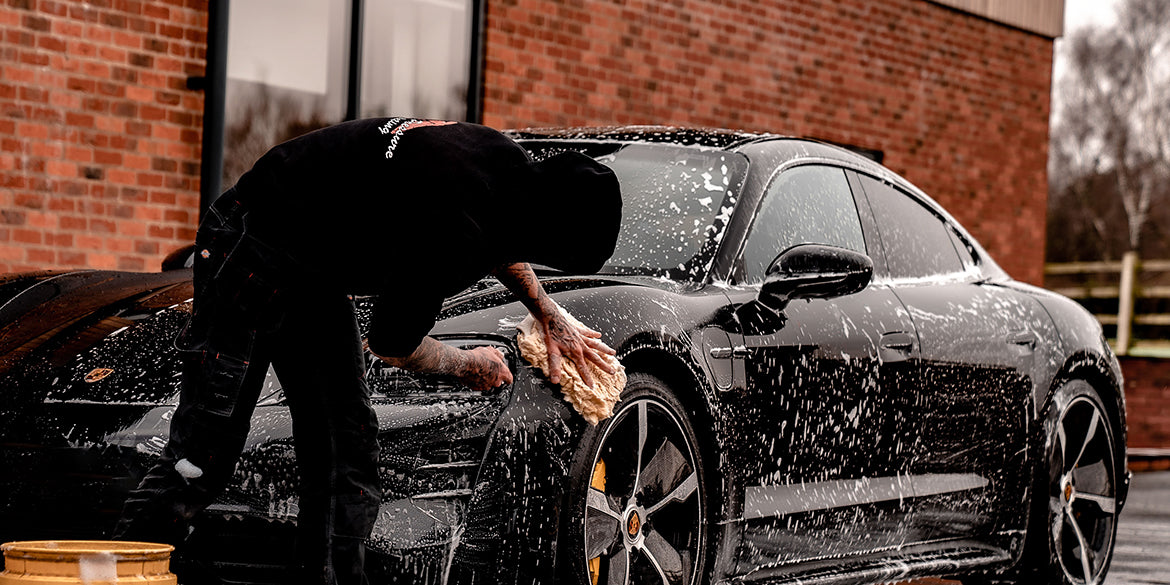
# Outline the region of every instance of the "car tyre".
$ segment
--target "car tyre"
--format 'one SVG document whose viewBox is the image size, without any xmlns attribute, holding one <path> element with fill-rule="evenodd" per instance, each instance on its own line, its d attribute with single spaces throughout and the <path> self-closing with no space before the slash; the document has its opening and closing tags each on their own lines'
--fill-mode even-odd
<svg viewBox="0 0 1170 585">
<path fill-rule="evenodd" d="M 701 582 L 708 563 L 708 503 L 703 464 L 697 437 L 685 407 L 662 380 L 644 373 L 630 373 L 626 387 L 612 417 L 586 431 L 573 458 L 567 520 L 564 524 L 566 548 L 561 558 L 561 582 L 588 585 L 621 585 L 642 583 L 692 585 Z"/>
</svg>

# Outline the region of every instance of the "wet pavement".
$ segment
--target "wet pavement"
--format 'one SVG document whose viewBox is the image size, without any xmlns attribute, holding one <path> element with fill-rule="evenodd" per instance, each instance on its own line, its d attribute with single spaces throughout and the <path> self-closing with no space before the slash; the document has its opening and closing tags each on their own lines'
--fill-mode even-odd
<svg viewBox="0 0 1170 585">
<path fill-rule="evenodd" d="M 1104 585 L 1170 585 L 1170 471 L 1135 473 L 1128 501 L 1121 515 L 1113 562 Z M 924 579 L 900 585 L 960 585 L 958 581 Z"/>
<path fill-rule="evenodd" d="M 1117 541 L 1112 567 L 1106 579 L 1106 585 L 1170 585 L 1170 471 L 1135 473 L 1132 481 L 1130 495 L 1120 518 Z"/>
</svg>

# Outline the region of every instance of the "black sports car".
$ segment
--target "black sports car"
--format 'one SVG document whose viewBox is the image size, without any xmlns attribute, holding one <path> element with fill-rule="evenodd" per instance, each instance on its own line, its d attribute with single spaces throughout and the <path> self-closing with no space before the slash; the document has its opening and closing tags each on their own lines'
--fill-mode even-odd
<svg viewBox="0 0 1170 585">
<path fill-rule="evenodd" d="M 379 419 L 384 500 L 371 542 L 367 568 L 374 582 L 743 583 L 871 583 L 924 575 L 952 575 L 968 580 L 1100 584 L 1109 565 L 1119 513 L 1127 491 L 1124 410 L 1119 367 L 1094 319 L 1072 301 L 1010 279 L 965 230 L 919 190 L 876 163 L 832 145 L 778 136 L 660 128 L 513 133 L 538 158 L 565 150 L 579 150 L 611 166 L 621 179 L 625 201 L 623 234 L 608 267 L 591 277 L 542 271 L 543 285 L 562 307 L 602 333 L 628 370 L 629 382 L 612 418 L 590 427 L 515 350 L 515 328 L 527 311 L 490 278 L 448 301 L 433 334 L 449 344 L 498 346 L 510 358 L 516 381 L 496 394 L 474 394 L 448 380 L 414 375 L 370 358 L 368 375 Z M 86 271 L 4 275 L 0 285 L 0 540 L 107 537 L 126 494 L 163 446 L 177 394 L 178 361 L 171 341 L 189 312 L 190 274 L 178 255 L 158 274 Z M 233 582 L 281 582 L 298 505 L 289 416 L 272 372 L 230 490 L 202 516 L 188 543 L 187 559 L 202 559 L 209 573 Z M 565 234 L 590 229 L 565 217 Z"/>
</svg>

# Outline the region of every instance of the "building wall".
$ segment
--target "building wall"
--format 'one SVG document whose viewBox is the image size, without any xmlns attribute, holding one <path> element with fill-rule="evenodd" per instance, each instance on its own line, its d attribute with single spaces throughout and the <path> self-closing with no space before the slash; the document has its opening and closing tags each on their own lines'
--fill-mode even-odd
<svg viewBox="0 0 1170 585">
<path fill-rule="evenodd" d="M 4 0 L 0 8 L 0 272 L 32 269 L 75 267 L 157 270 L 162 256 L 193 238 L 198 215 L 200 142 L 202 127 L 202 92 L 186 89 L 187 76 L 203 74 L 207 16 L 207 0 L 90 0 L 86 1 Z"/>
<path fill-rule="evenodd" d="M 487 5 L 485 124 L 496 127 L 650 123 L 726 127 L 814 137 L 884 151 L 886 165 L 918 185 L 948 208 L 1013 276 L 1037 284 L 1042 281 L 1047 186 L 1046 169 L 1053 40 L 924 0 L 563 0 L 490 0 Z"/>
<path fill-rule="evenodd" d="M 926 0 L 487 0 L 484 123 L 496 127 L 644 123 L 689 124 L 806 135 L 883 151 L 886 164 L 923 188 L 954 213 L 1016 278 L 1041 283 L 1045 218 L 1047 139 L 1052 40 Z M 208 0 L 0 0 L 0 272 L 31 268 L 90 267 L 153 270 L 168 251 L 190 240 L 196 224 L 202 93 L 186 89 L 187 76 L 202 74 Z"/>
</svg>

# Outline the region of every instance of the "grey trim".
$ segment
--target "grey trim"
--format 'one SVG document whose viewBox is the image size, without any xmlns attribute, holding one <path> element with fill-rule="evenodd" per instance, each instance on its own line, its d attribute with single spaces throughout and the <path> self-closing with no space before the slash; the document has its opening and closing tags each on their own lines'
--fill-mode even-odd
<svg viewBox="0 0 1170 585">
<path fill-rule="evenodd" d="M 748 520 L 804 512 L 942 494 L 983 488 L 989 484 L 988 479 L 973 473 L 961 474 L 933 474 L 840 480 L 771 486 L 750 486 L 745 489 L 743 519 Z"/>
</svg>

